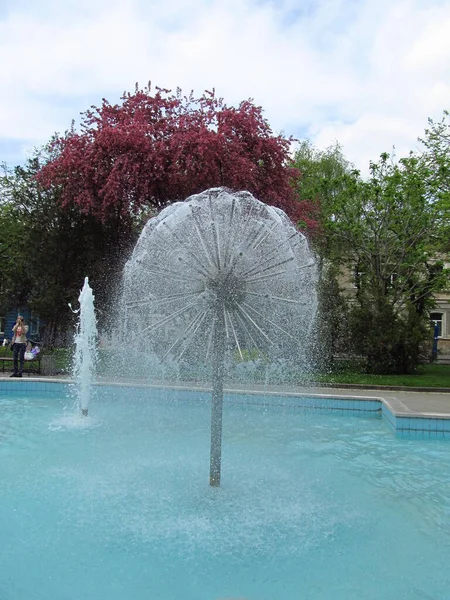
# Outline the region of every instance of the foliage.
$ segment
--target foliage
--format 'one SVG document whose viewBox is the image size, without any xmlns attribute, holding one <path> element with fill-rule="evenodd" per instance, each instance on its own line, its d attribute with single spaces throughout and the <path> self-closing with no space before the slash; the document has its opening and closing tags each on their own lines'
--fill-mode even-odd
<svg viewBox="0 0 450 600">
<path fill-rule="evenodd" d="M 107 314 L 116 278 L 148 216 L 166 204 L 213 186 L 247 189 L 257 197 L 286 211 L 302 227 L 315 234 L 312 240 L 322 274 L 319 296 L 320 319 L 316 349 L 325 369 L 333 368 L 333 357 L 344 351 L 363 354 L 367 372 L 413 372 L 429 352 L 429 316 L 435 294 L 448 286 L 449 277 L 444 260 L 450 246 L 450 126 L 448 110 L 438 122 L 431 120 L 422 140 L 426 151 L 420 156 L 413 155 L 394 163 L 386 153 L 372 166 L 368 181 L 346 160 L 338 143 L 320 152 L 307 141 L 301 143 L 292 161 L 288 158 L 292 139 L 273 134 L 260 109 L 249 100 L 233 109 L 211 91 L 198 98 L 157 88 L 153 94 L 150 87 L 123 95 L 121 105 L 111 105 L 106 101 L 83 114 L 81 133 L 72 129 L 61 137 L 56 136 L 47 148 L 21 166 L 0 176 L 0 310 L 3 314 L 12 306 L 28 306 L 46 321 L 49 342 L 54 343 L 63 331 L 73 328 L 67 302 L 75 302 L 85 275 L 89 274 L 100 315 Z M 347 303 L 342 291 L 342 273 L 350 273 L 355 291 Z"/>
<path fill-rule="evenodd" d="M 112 105 L 106 100 L 98 107 L 93 107 L 83 114 L 80 134 L 73 128 L 62 137 L 56 137 L 52 143 L 53 158 L 40 170 L 39 181 L 46 186 L 59 186 L 63 205 L 73 205 L 102 220 L 134 216 L 146 207 L 160 207 L 211 187 L 224 186 L 235 190 L 246 189 L 261 200 L 285 210 L 293 220 L 313 230 L 316 224 L 309 211 L 310 203 L 297 201 L 289 181 L 299 175 L 288 163 L 291 138 L 274 135 L 260 108 L 250 100 L 241 102 L 237 108 L 227 106 L 222 99 L 207 91 L 199 98 L 183 95 L 180 89 L 174 94 L 169 90 L 157 88 L 153 94 L 150 86 L 123 95 L 121 105 Z"/>
<path fill-rule="evenodd" d="M 305 140 L 295 155 L 294 164 L 303 174 L 296 184 L 296 192 L 301 197 L 309 197 L 319 206 L 318 233 L 313 241 L 321 269 L 319 292 L 318 347 L 322 350 L 315 352 L 325 370 L 333 367 L 333 357 L 340 353 L 365 356 L 365 371 L 374 373 L 413 372 L 422 361 L 429 358 L 430 342 L 429 312 L 434 303 L 434 294 L 448 287 L 449 276 L 439 253 L 448 245 L 448 214 L 443 195 L 437 193 L 437 184 L 433 188 L 432 160 L 412 155 L 395 163 L 384 153 L 378 163 L 372 163 L 370 176 L 366 181 L 344 157 L 338 143 L 321 152 Z M 347 291 L 352 284 L 355 294 Z M 347 298 L 343 305 L 345 287 Z"/>
<path fill-rule="evenodd" d="M 436 259 L 436 249 L 442 242 L 446 232 L 440 227 L 441 211 L 438 205 L 430 201 L 426 187 L 426 166 L 416 157 L 411 156 L 395 164 L 389 161 L 389 155 L 383 154 L 379 163 L 371 164 L 371 176 L 368 181 L 363 181 L 355 174 L 348 176 L 348 187 L 337 197 L 335 218 L 328 222 L 327 226 L 336 259 L 353 271 L 356 294 L 351 310 L 351 328 L 354 350 L 366 356 L 368 372 L 413 372 L 423 358 L 424 348 L 429 340 L 429 310 L 434 305 L 433 295 L 448 286 L 449 274 L 441 262 Z"/>
<path fill-rule="evenodd" d="M 338 204 L 343 194 L 347 193 L 349 182 L 357 172 L 344 156 L 340 145 L 336 143 L 323 150 L 316 149 L 309 140 L 302 140 L 296 152 L 292 163 L 302 174 L 295 182 L 295 190 L 299 198 L 309 198 L 316 208 L 318 225 L 316 235 L 310 240 L 318 258 L 320 281 L 317 289 L 318 299 L 318 313 L 315 330 L 315 338 L 311 350 L 314 365 L 324 372 L 332 369 L 336 355 L 346 352 L 348 341 L 348 307 L 341 288 L 339 267 L 342 263 L 342 247 L 335 243 L 335 237 L 330 231 L 330 227 L 333 223 Z"/>
<path fill-rule="evenodd" d="M 85 275 L 89 274 L 91 285 L 95 286 L 97 306 L 101 310 L 106 310 L 117 272 L 121 267 L 135 238 L 132 222 L 122 220 L 119 227 L 115 221 L 100 222 L 94 216 L 83 214 L 76 205 L 67 203 L 62 208 L 57 188 L 43 189 L 37 181 L 36 176 L 41 167 L 41 156 L 37 155 L 28 161 L 25 166 L 18 166 L 12 171 L 5 171 L 0 180 L 0 232 L 4 233 L 0 239 L 0 253 L 2 257 L 0 298 L 2 313 L 14 306 L 29 306 L 45 324 L 45 335 L 47 344 L 64 343 L 66 333 L 73 330 L 73 316 L 68 307 L 69 302 L 76 303 Z"/>
<path fill-rule="evenodd" d="M 293 166 L 300 171 L 301 176 L 295 180 L 294 189 L 299 199 L 309 199 L 316 208 L 318 227 L 315 235 L 310 241 L 317 255 L 320 277 L 318 288 L 318 314 L 315 330 L 315 339 L 311 348 L 314 364 L 324 372 L 333 368 L 334 356 L 344 351 L 348 336 L 348 308 L 343 296 L 339 281 L 339 269 L 341 249 L 335 242 L 334 236 L 330 234 L 330 225 L 333 221 L 337 202 L 341 195 L 347 191 L 348 181 L 353 174 L 358 174 L 343 154 L 338 142 L 323 150 L 316 149 L 309 140 L 302 140 L 293 158 Z"/>
<path fill-rule="evenodd" d="M 19 306 L 24 304 L 27 298 L 30 281 L 26 255 L 26 227 L 20 210 L 12 203 L 3 198 L 0 202 L 0 313 L 4 314 L 13 306 Z"/>
<path fill-rule="evenodd" d="M 328 223 L 336 211 L 336 202 L 339 195 L 346 191 L 349 177 L 358 173 L 344 156 L 340 145 L 336 143 L 322 151 L 315 148 L 309 140 L 302 140 L 293 158 L 293 166 L 300 171 L 300 176 L 293 183 L 294 189 L 298 199 L 303 200 L 308 199 L 314 207 L 317 223 L 317 233 L 312 239 L 312 244 L 320 259 L 333 259 L 330 244 L 331 240 L 327 230 Z"/>
<path fill-rule="evenodd" d="M 425 131 L 425 137 L 420 140 L 425 146 L 425 151 L 422 157 L 423 163 L 429 171 L 426 174 L 426 182 L 428 193 L 430 198 L 440 209 L 442 218 L 440 226 L 446 229 L 447 243 L 438 250 L 450 250 L 450 114 L 447 110 L 443 112 L 442 119 L 438 122 L 428 119 L 429 126 Z"/>
<path fill-rule="evenodd" d="M 427 163 L 431 166 L 435 179 L 438 183 L 437 188 L 440 192 L 442 197 L 448 198 L 450 193 L 450 111 L 444 110 L 443 115 L 440 121 L 436 122 L 432 119 L 428 120 L 429 127 L 425 129 L 425 137 L 420 139 L 426 148 L 425 157 Z"/>
<path fill-rule="evenodd" d="M 311 347 L 312 361 L 316 369 L 325 372 L 333 369 L 336 355 L 345 353 L 348 345 L 348 306 L 343 295 L 343 290 L 339 287 L 337 270 L 331 263 L 325 262 L 317 288 L 318 306 L 314 340 Z"/>
<path fill-rule="evenodd" d="M 366 301 L 357 303 L 351 307 L 350 314 L 349 329 L 352 334 L 353 343 L 352 347 L 355 352 L 366 357 L 364 372 L 378 374 L 403 373 L 414 373 L 419 365 L 429 360 L 431 355 L 431 330 L 428 317 L 420 314 L 411 303 L 404 312 L 396 313 L 388 298 L 373 304 L 371 297 Z"/>
</svg>

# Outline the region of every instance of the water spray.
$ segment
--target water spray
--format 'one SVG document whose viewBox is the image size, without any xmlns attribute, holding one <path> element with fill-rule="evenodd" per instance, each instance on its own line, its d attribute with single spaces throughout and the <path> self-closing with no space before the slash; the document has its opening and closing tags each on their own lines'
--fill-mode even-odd
<svg viewBox="0 0 450 600">
<path fill-rule="evenodd" d="M 86 277 L 78 299 L 79 303 L 79 309 L 74 310 L 69 303 L 69 306 L 73 312 L 79 315 L 77 327 L 74 340 L 75 342 L 75 351 L 72 375 L 77 387 L 78 405 L 81 411 L 82 417 L 87 417 L 92 385 L 95 375 L 95 368 L 97 360 L 97 326 L 94 305 L 94 296 L 88 282 L 88 277 Z"/>
<path fill-rule="evenodd" d="M 210 370 L 212 394 L 211 408 L 210 481 L 212 487 L 220 486 L 221 468 L 223 394 L 227 363 L 255 355 L 263 359 L 284 360 L 290 363 L 303 361 L 317 305 L 315 260 L 306 239 L 282 211 L 259 201 L 248 192 L 233 192 L 224 188 L 214 188 L 168 206 L 147 223 L 125 268 L 122 325 L 133 343 L 139 343 L 169 364 L 187 362 L 193 374 L 198 366 L 207 365 Z"/>
</svg>

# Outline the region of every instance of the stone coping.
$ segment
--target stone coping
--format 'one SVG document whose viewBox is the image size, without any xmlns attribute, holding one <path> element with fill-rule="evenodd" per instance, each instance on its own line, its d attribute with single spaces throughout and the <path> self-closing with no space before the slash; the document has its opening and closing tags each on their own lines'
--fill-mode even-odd
<svg viewBox="0 0 450 600">
<path fill-rule="evenodd" d="M 280 385 L 242 384 L 227 385 L 223 388 L 226 393 L 273 396 L 288 396 L 297 398 L 308 397 L 313 398 L 361 401 L 376 401 L 380 403 L 380 410 L 383 406 L 395 417 L 439 419 L 450 419 L 450 392 L 437 392 L 431 393 L 422 389 L 408 390 L 378 390 L 384 393 L 375 395 L 371 393 L 372 388 L 347 388 L 349 393 L 342 394 L 342 388 L 328 388 L 325 394 L 322 387 Z M 211 387 L 203 383 L 177 382 L 173 381 L 165 382 L 160 381 L 152 382 L 121 379 L 106 379 L 100 378 L 96 381 L 96 385 L 123 386 L 141 388 L 164 388 L 198 391 L 210 391 Z M 27 382 L 56 383 L 70 384 L 74 382 L 68 377 L 30 377 L 8 380 L 12 385 Z"/>
<path fill-rule="evenodd" d="M 373 395 L 370 390 L 358 389 L 349 389 L 349 393 L 343 394 L 341 389 L 328 389 L 329 393 L 325 393 L 319 388 L 307 387 L 241 384 L 233 386 L 228 385 L 224 387 L 224 392 L 238 396 L 258 396 L 271 397 L 273 405 L 278 404 L 277 398 L 290 398 L 289 407 L 319 410 L 328 412 L 332 411 L 369 416 L 381 416 L 394 430 L 396 435 L 401 437 L 425 439 L 450 439 L 450 393 L 432 394 L 420 391 L 383 391 L 382 395 Z M 155 382 L 151 383 L 143 381 L 99 379 L 94 385 L 114 387 L 132 387 L 136 389 L 164 389 L 207 392 L 211 389 L 209 385 L 178 382 Z M 49 392 L 55 383 L 68 385 L 75 383 L 68 377 L 61 378 L 49 376 L 14 379 L 0 378 L 0 394 L 17 387 L 23 391 L 32 393 L 36 384 L 42 385 L 44 392 Z M 286 406 L 286 402 L 280 401 L 281 405 Z M 243 399 L 236 398 L 238 403 Z M 259 399 L 256 404 L 262 404 Z"/>
</svg>

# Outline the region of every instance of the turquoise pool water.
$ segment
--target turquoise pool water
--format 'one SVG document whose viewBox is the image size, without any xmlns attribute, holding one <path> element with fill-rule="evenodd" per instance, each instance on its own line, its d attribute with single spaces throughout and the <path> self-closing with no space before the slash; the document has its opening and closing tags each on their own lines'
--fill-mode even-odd
<svg viewBox="0 0 450 600">
<path fill-rule="evenodd" d="M 207 395 L 103 388 L 91 404 L 90 418 L 83 420 L 74 415 L 66 395 L 25 392 L 3 395 L 0 400 L 0 600 L 212 600 L 234 598 L 253 600 L 401 600 L 448 599 L 450 580 L 450 444 L 444 440 L 398 439 L 385 421 L 374 416 L 317 413 L 289 407 L 225 403 L 224 420 L 222 487 L 214 490 L 208 486 L 210 409 Z"/>
</svg>

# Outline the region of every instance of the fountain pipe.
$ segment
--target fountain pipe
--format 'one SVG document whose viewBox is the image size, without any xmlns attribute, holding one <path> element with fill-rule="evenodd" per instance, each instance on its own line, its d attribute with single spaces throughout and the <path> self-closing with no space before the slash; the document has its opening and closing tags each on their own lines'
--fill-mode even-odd
<svg viewBox="0 0 450 600">
<path fill-rule="evenodd" d="M 221 465 L 222 433 L 223 391 L 225 348 L 225 337 L 226 333 L 225 324 L 224 306 L 220 296 L 215 303 L 214 318 L 213 350 L 212 357 L 212 398 L 211 421 L 210 475 L 210 486 L 215 487 L 220 487 Z"/>
</svg>

